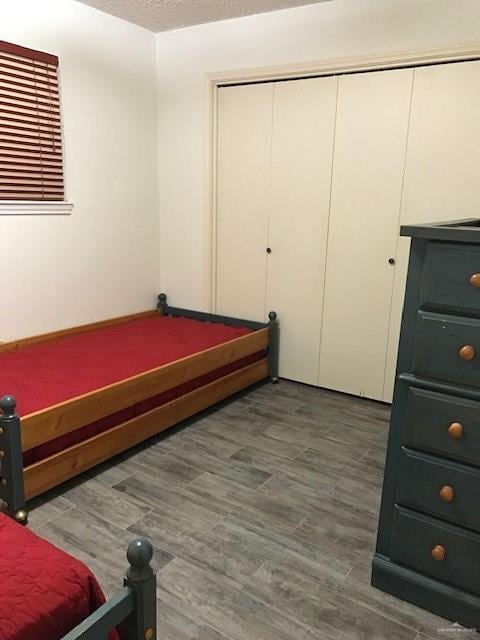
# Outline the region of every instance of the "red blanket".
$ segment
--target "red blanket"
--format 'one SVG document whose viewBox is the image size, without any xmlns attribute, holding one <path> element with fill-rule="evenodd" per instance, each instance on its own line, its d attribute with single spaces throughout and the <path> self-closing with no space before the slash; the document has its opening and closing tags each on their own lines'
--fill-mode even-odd
<svg viewBox="0 0 480 640">
<path fill-rule="evenodd" d="M 23 416 L 132 376 L 245 335 L 251 331 L 247 328 L 229 326 L 217 323 L 209 323 L 183 318 L 164 317 L 160 315 L 78 334 L 0 354 L 0 394 L 10 393 L 16 397 L 18 414 Z"/>
<path fill-rule="evenodd" d="M 97 581 L 89 569 L 83 564 L 4 515 L 0 513 L 0 573 L 1 579 L 0 602 L 0 640 L 57 640 L 61 638 L 105 602 L 105 598 Z M 119 640 L 115 631 L 110 634 L 109 640 Z"/>
</svg>

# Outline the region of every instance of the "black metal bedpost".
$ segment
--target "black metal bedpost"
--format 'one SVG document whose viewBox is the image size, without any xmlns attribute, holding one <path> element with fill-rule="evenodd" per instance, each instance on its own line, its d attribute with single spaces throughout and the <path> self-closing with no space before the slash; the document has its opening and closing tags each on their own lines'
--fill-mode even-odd
<svg viewBox="0 0 480 640">
<path fill-rule="evenodd" d="M 20 523 L 26 524 L 28 517 L 28 513 L 25 507 L 25 500 L 23 474 L 23 463 L 21 441 L 20 419 L 16 413 L 16 401 L 13 396 L 7 395 L 0 399 L 0 498 L 6 503 L 7 513 L 12 516 Z"/>
<path fill-rule="evenodd" d="M 131 542 L 128 547 L 127 556 L 130 565 L 123 583 L 133 591 L 135 602 L 134 610 L 127 620 L 128 640 L 156 640 L 157 636 L 156 627 L 156 576 L 150 564 L 153 555 L 153 549 L 150 541 L 145 538 L 140 538 Z"/>
<path fill-rule="evenodd" d="M 274 311 L 270 311 L 268 315 L 269 319 L 268 326 L 270 333 L 268 355 L 268 363 L 270 380 L 273 384 L 277 384 L 279 381 L 278 375 L 279 353 L 279 325 L 277 319 L 277 313 Z"/>
<path fill-rule="evenodd" d="M 168 312 L 167 295 L 164 293 L 160 293 L 158 296 L 158 301 L 157 308 L 163 316 L 168 314 Z"/>
</svg>

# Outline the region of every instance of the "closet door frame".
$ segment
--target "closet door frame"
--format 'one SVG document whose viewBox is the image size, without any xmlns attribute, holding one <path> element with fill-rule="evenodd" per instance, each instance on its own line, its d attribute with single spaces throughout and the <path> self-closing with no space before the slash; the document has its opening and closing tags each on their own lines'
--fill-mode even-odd
<svg viewBox="0 0 480 640">
<path fill-rule="evenodd" d="M 356 73 L 364 71 L 377 71 L 407 67 L 413 67 L 473 60 L 480 60 L 480 40 L 466 45 L 453 44 L 434 48 L 424 48 L 387 52 L 383 54 L 337 58 L 329 58 L 315 62 L 219 72 L 205 75 L 205 112 L 206 116 L 205 129 L 206 160 L 204 199 L 204 279 L 203 305 L 205 310 L 210 312 L 215 310 L 216 286 L 216 255 L 217 209 L 216 205 L 217 143 L 218 90 L 222 86 L 234 84 L 288 80 L 345 73 Z M 247 308 L 244 315 L 248 315 Z"/>
</svg>

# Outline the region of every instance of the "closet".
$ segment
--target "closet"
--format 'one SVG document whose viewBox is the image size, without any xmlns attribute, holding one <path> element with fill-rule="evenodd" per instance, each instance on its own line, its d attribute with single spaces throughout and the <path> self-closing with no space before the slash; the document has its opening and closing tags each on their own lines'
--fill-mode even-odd
<svg viewBox="0 0 480 640">
<path fill-rule="evenodd" d="M 480 200 L 480 116 L 477 107 L 480 96 L 480 61 L 295 80 L 219 87 L 217 108 L 216 195 L 214 306 L 217 313 L 264 320 L 271 308 L 278 312 L 281 324 L 280 375 L 290 379 L 384 401 L 391 401 L 409 242 L 397 236 L 400 224 L 425 222 L 478 215 Z"/>
</svg>

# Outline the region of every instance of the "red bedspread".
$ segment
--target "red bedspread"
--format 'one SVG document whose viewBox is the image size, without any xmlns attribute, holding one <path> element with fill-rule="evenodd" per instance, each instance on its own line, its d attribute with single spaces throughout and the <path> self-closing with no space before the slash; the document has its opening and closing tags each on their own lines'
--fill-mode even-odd
<svg viewBox="0 0 480 640">
<path fill-rule="evenodd" d="M 23 416 L 184 357 L 250 333 L 250 329 L 187 319 L 167 317 L 158 315 L 92 331 L 69 336 L 56 340 L 25 347 L 17 351 L 0 354 L 0 394 L 10 393 L 16 397 L 18 414 Z"/>
<path fill-rule="evenodd" d="M 58 640 L 72 629 L 106 601 L 97 581 L 88 568 L 83 564 L 4 515 L 0 513 L 0 571 L 1 581 L 0 604 L 0 640 Z M 115 631 L 110 634 L 109 640 L 119 640 Z"/>
</svg>

